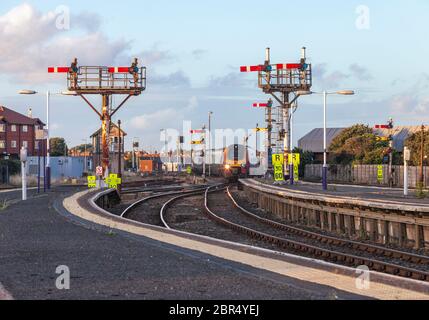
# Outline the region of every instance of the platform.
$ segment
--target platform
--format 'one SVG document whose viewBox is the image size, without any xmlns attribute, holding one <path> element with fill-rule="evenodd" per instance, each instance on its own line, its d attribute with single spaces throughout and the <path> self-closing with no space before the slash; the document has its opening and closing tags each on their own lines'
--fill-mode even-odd
<svg viewBox="0 0 429 320">
<path fill-rule="evenodd" d="M 294 256 L 182 233 L 145 225 L 119 218 L 90 205 L 95 193 L 73 189 L 57 189 L 43 198 L 36 198 L 31 202 L 18 202 L 0 214 L 0 258 L 2 262 L 0 266 L 0 299 L 137 299 L 260 299 L 264 300 L 317 299 L 429 299 L 429 284 L 401 279 L 380 274 L 371 274 L 371 286 L 369 290 L 359 290 L 356 286 L 356 275 L 355 270 L 309 259 Z M 71 273 L 71 290 L 58 290 L 55 286 L 55 268 L 60 265 L 69 266 Z"/>
</svg>

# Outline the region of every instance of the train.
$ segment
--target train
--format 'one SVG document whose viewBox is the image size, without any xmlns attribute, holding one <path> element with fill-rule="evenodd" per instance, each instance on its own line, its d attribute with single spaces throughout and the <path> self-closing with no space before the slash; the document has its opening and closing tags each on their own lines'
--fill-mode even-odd
<svg viewBox="0 0 429 320">
<path fill-rule="evenodd" d="M 208 173 L 208 164 L 210 167 L 211 175 L 223 177 L 230 181 L 235 181 L 241 178 L 248 177 L 250 168 L 249 155 L 246 146 L 239 144 L 234 144 L 221 150 L 212 150 L 211 154 L 207 155 L 212 158 L 211 159 L 206 166 L 206 173 Z M 203 169 L 203 164 L 194 164 L 194 172 L 202 174 Z"/>
</svg>

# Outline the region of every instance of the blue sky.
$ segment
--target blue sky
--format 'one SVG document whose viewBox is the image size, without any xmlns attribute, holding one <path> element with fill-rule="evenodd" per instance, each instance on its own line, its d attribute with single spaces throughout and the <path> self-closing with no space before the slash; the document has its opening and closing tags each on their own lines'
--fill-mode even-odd
<svg viewBox="0 0 429 320">
<path fill-rule="evenodd" d="M 263 121 L 263 113 L 251 109 L 252 102 L 267 100 L 258 88 L 255 74 L 239 74 L 238 66 L 262 63 L 265 47 L 271 47 L 273 62 L 294 62 L 299 58 L 300 48 L 306 45 L 309 59 L 315 69 L 314 90 L 355 89 L 358 95 L 352 97 L 329 97 L 329 126 L 346 126 L 358 122 L 372 125 L 392 117 L 401 125 L 411 125 L 429 121 L 429 66 L 426 58 L 429 54 L 429 46 L 426 35 L 429 25 L 428 15 L 429 3 L 423 0 L 406 1 L 308 1 L 305 6 L 296 1 L 271 1 L 268 6 L 261 1 L 124 1 L 120 3 L 111 1 L 8 1 L 0 2 L 0 40 L 2 44 L 0 55 L 0 103 L 22 112 L 31 106 L 35 115 L 44 119 L 44 96 L 17 96 L 16 92 L 21 88 L 61 90 L 65 84 L 63 77 L 44 75 L 47 66 L 66 64 L 76 55 L 82 65 L 98 63 L 116 65 L 128 64 L 132 56 L 140 57 L 148 67 L 148 89 L 142 96 L 134 99 L 118 114 L 131 138 L 139 137 L 145 147 L 160 148 L 160 128 L 180 128 L 183 120 L 191 120 L 197 127 L 206 121 L 208 110 L 214 111 L 214 126 L 222 128 L 250 128 Z M 52 100 L 53 135 L 64 136 L 71 145 L 78 144 L 99 126 L 97 118 L 80 99 L 69 97 L 57 97 Z M 322 126 L 322 114 L 321 97 L 302 97 L 295 119 L 295 138 L 300 137 L 313 128 Z M 60 5 L 68 6 L 71 14 L 71 30 L 55 30 L 55 10 Z M 355 27 L 360 15 L 356 10 L 362 4 L 369 9 L 369 30 Z"/>
</svg>

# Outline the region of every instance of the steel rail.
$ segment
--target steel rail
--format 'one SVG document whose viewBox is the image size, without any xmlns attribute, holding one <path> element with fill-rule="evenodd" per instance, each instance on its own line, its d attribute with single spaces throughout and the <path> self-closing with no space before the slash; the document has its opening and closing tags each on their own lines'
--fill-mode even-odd
<svg viewBox="0 0 429 320">
<path fill-rule="evenodd" d="M 194 191 L 194 193 L 184 194 L 180 195 L 169 200 L 163 205 L 160 211 L 160 218 L 164 226 L 168 229 L 172 230 L 173 228 L 172 229 L 166 221 L 165 216 L 165 215 L 168 209 L 172 203 L 180 199 L 190 197 L 196 195 L 205 194 L 207 187 L 202 190 Z M 225 190 L 227 188 L 225 187 L 222 188 L 223 185 L 219 185 L 217 186 L 213 186 L 208 188 L 221 188 L 221 190 Z M 217 190 L 212 191 L 215 192 L 219 190 Z"/>
<path fill-rule="evenodd" d="M 171 192 L 158 194 L 146 197 L 137 201 L 133 203 L 124 210 L 120 216 L 120 217 L 124 217 L 132 210 L 139 205 L 143 203 L 153 199 L 162 198 L 168 196 L 183 195 L 187 194 L 194 193 L 199 190 L 190 190 L 192 191 L 187 191 Z M 206 187 L 200 189 L 203 192 L 208 188 Z"/>
<path fill-rule="evenodd" d="M 382 254 L 387 257 L 393 258 L 397 258 L 404 261 L 422 264 L 429 264 L 429 257 L 412 253 L 379 246 L 361 242 L 334 237 L 292 226 L 261 217 L 240 206 L 231 193 L 229 186 L 227 192 L 228 196 L 235 206 L 244 214 L 260 222 L 277 229 L 281 230 L 300 236 L 320 241 L 323 243 L 346 247 L 353 249 L 370 253 Z"/>
<path fill-rule="evenodd" d="M 231 229 L 247 235 L 255 239 L 271 243 L 285 249 L 306 253 L 316 257 L 355 266 L 355 267 L 364 265 L 373 270 L 399 276 L 416 279 L 418 280 L 429 281 L 429 273 L 424 271 L 419 270 L 364 257 L 354 255 L 323 248 L 267 234 L 229 221 L 215 214 L 209 207 L 209 199 L 208 195 L 213 187 L 206 188 L 205 197 L 205 209 L 210 219 Z"/>
</svg>

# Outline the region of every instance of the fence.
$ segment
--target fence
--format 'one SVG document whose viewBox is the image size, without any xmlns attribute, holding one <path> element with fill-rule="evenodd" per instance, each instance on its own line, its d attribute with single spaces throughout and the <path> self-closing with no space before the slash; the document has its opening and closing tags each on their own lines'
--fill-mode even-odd
<svg viewBox="0 0 429 320">
<path fill-rule="evenodd" d="M 328 181 L 332 183 L 344 183 L 368 185 L 381 186 L 389 186 L 389 165 L 383 165 L 382 167 L 383 175 L 379 177 L 379 165 L 330 165 L 328 172 Z M 318 165 L 306 165 L 305 170 L 305 180 L 322 180 L 322 165 L 316 164 Z M 404 187 L 404 166 L 393 166 L 393 187 Z M 419 180 L 420 172 L 420 167 L 408 167 L 409 187 L 414 188 L 416 187 Z M 429 186 L 429 167 L 424 167 L 424 176 L 425 186 Z"/>
</svg>

